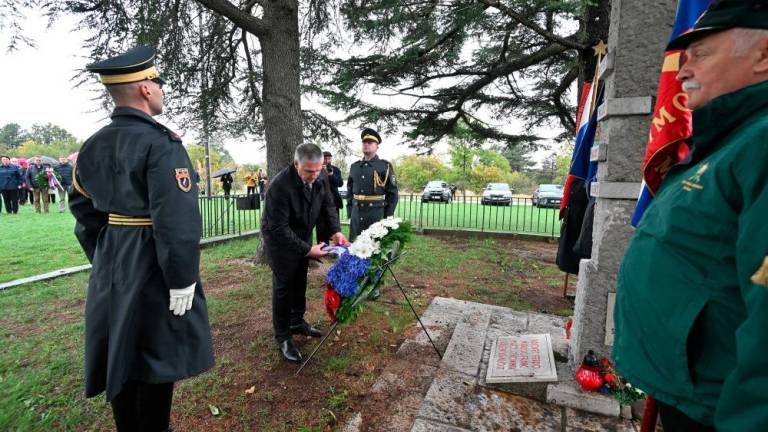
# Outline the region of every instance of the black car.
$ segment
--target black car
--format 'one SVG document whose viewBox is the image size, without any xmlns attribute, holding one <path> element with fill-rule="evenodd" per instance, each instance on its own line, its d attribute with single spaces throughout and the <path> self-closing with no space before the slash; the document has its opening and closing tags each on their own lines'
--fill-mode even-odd
<svg viewBox="0 0 768 432">
<path fill-rule="evenodd" d="M 447 182 L 440 180 L 429 181 L 422 193 L 422 202 L 433 201 L 439 201 L 449 203 L 451 202 L 452 196 L 449 184 Z"/>
</svg>

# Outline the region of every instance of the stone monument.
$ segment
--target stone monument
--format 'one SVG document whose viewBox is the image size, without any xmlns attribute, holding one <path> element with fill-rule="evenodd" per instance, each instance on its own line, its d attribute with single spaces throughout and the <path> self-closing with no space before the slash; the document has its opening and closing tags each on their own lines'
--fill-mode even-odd
<svg viewBox="0 0 768 432">
<path fill-rule="evenodd" d="M 606 88 L 603 104 L 598 109 L 599 127 L 591 156 L 598 161 L 598 176 L 590 192 L 596 199 L 591 259 L 580 261 L 569 357 L 572 364 L 579 364 L 588 350 L 593 349 L 598 356 L 609 356 L 613 339 L 612 301 L 615 296 L 616 277 L 623 254 L 633 231 L 629 222 L 639 193 L 642 178 L 641 170 L 665 47 L 672 30 L 676 8 L 676 0 L 645 1 L 615 0 L 611 2 L 611 18 L 608 45 L 608 54 L 600 67 Z"/>
</svg>

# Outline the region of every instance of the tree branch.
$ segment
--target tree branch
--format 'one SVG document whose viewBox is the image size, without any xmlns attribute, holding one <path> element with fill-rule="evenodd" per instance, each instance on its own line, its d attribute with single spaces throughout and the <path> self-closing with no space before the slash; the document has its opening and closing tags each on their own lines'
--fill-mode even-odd
<svg viewBox="0 0 768 432">
<path fill-rule="evenodd" d="M 237 26 L 242 28 L 248 32 L 258 36 L 264 36 L 269 32 L 269 28 L 263 20 L 239 9 L 227 0 L 196 0 L 202 5 L 210 10 L 227 18 Z"/>
<path fill-rule="evenodd" d="M 572 40 L 568 38 L 564 38 L 542 28 L 509 7 L 500 3 L 498 0 L 476 0 L 487 6 L 495 8 L 542 36 L 551 41 L 562 45 L 572 49 L 583 50 L 589 48 L 588 46 Z"/>
</svg>

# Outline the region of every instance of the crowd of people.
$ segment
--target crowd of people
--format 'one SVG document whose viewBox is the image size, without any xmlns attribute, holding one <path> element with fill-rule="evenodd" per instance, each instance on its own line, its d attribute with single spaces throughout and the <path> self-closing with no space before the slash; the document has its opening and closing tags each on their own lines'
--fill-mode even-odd
<svg viewBox="0 0 768 432">
<path fill-rule="evenodd" d="M 67 156 L 60 156 L 57 164 L 52 161 L 44 162 L 43 157 L 37 156 L 28 160 L 2 155 L 0 159 L 0 195 L 4 204 L 0 208 L 0 214 L 3 206 L 6 213 L 13 216 L 18 213 L 19 207 L 28 204 L 33 205 L 36 213 L 49 213 L 49 203 L 55 203 L 58 195 L 60 213 L 67 211 L 67 190 L 72 184 L 73 167 Z"/>
</svg>

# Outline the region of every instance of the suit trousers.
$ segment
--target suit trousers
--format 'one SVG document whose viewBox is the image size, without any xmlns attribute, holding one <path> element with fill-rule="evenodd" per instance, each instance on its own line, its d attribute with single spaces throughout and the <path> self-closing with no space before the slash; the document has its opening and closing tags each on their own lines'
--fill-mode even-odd
<svg viewBox="0 0 768 432">
<path fill-rule="evenodd" d="M 306 307 L 306 293 L 308 262 L 308 259 L 303 257 L 295 272 L 289 276 L 277 275 L 273 270 L 272 287 L 272 313 L 274 334 L 277 341 L 280 342 L 291 339 L 290 326 L 302 323 Z"/>
<path fill-rule="evenodd" d="M 12 189 L 8 190 L 2 190 L 2 196 L 5 206 L 6 212 L 10 214 L 16 214 L 18 211 L 19 202 L 17 189 Z"/>
</svg>

